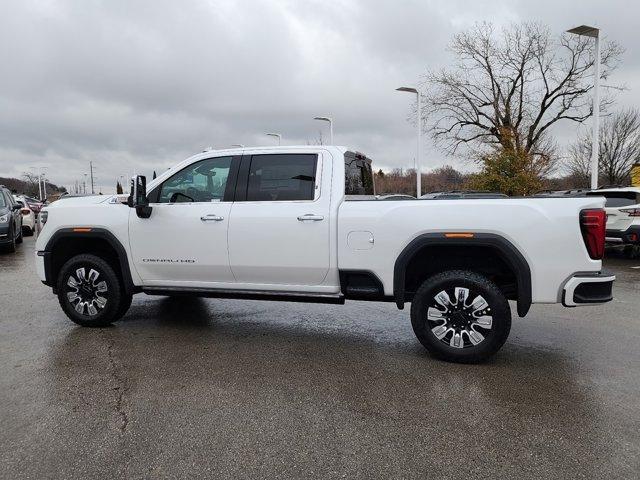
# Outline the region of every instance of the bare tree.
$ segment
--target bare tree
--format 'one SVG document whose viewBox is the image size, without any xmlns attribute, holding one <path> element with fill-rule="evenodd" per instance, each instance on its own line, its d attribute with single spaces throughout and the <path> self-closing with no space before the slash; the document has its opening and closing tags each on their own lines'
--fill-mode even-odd
<svg viewBox="0 0 640 480">
<path fill-rule="evenodd" d="M 640 111 L 636 109 L 627 109 L 605 118 L 600 127 L 599 144 L 599 177 L 606 183 L 611 185 L 628 183 L 631 166 L 635 163 L 640 161 Z M 588 178 L 590 170 L 590 161 L 592 146 L 592 138 L 590 133 L 583 132 L 575 143 L 570 146 L 567 168 L 571 175 Z"/>
<path fill-rule="evenodd" d="M 39 185 L 40 179 L 38 175 L 30 172 L 24 172 L 22 176 L 24 180 L 25 184 L 25 191 L 24 193 L 28 195 L 33 197 L 38 196 L 39 192 Z"/>
<path fill-rule="evenodd" d="M 429 73 L 426 77 L 426 92 L 423 116 L 432 116 L 431 127 L 436 143 L 447 152 L 454 153 L 463 146 L 477 159 L 492 151 L 509 151 L 543 160 L 541 172 L 546 174 L 552 165 L 551 160 L 554 144 L 548 136 L 550 128 L 559 121 L 582 122 L 592 115 L 592 91 L 593 42 L 584 37 L 565 34 L 555 41 L 547 28 L 536 23 L 513 25 L 496 34 L 491 24 L 483 23 L 455 36 L 449 48 L 459 61 L 453 68 Z M 616 66 L 623 49 L 614 42 L 605 42 L 602 48 L 602 78 L 606 78 Z M 604 97 L 602 108 L 611 103 L 611 97 Z"/>
</svg>

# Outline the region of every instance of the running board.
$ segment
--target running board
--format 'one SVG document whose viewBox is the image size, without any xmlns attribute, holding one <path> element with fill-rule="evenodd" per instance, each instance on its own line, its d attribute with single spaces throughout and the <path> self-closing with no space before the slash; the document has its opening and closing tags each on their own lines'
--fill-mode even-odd
<svg viewBox="0 0 640 480">
<path fill-rule="evenodd" d="M 177 287 L 156 287 L 149 286 L 141 288 L 144 293 L 150 295 L 175 296 L 187 296 L 213 298 L 242 299 L 253 300 L 280 301 L 311 303 L 345 304 L 345 297 L 341 294 L 326 294 L 318 293 L 314 294 L 303 292 L 284 292 L 272 291 L 250 290 L 217 289 L 201 288 Z"/>
</svg>

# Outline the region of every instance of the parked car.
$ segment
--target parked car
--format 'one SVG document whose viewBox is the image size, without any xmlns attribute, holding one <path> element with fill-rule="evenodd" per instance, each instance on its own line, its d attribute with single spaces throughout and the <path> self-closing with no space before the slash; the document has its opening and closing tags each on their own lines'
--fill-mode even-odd
<svg viewBox="0 0 640 480">
<path fill-rule="evenodd" d="M 41 209 L 44 205 L 45 203 L 41 201 L 25 195 L 20 196 L 23 198 L 26 203 L 25 204 L 30 210 L 34 212 L 35 216 L 37 217 Z"/>
<path fill-rule="evenodd" d="M 16 248 L 16 244 L 20 244 L 23 240 L 22 233 L 22 216 L 20 212 L 20 205 L 14 201 L 12 194 L 8 189 L 0 184 L 0 248 L 10 252 L 14 252 Z"/>
<path fill-rule="evenodd" d="M 612 243 L 636 245 L 640 245 L 640 188 L 636 187 L 622 187 L 618 188 L 606 188 L 590 191 L 587 196 L 605 197 L 605 208 L 607 217 L 606 226 L 606 241 Z"/>
<path fill-rule="evenodd" d="M 485 191 L 445 191 L 443 192 L 435 192 L 424 194 L 419 198 L 424 199 L 439 200 L 448 199 L 481 199 L 504 198 L 508 198 L 508 196 L 501 193 Z"/>
<path fill-rule="evenodd" d="M 22 216 L 22 226 L 23 234 L 27 236 L 32 236 L 36 229 L 36 216 L 34 211 L 30 208 L 30 204 L 25 196 L 14 195 L 14 199 L 21 207 L 20 211 Z"/>
<path fill-rule="evenodd" d="M 378 201 L 375 197 L 371 161 L 362 154 L 331 146 L 291 146 L 201 152 L 170 169 L 146 185 L 146 177 L 136 176 L 126 205 L 116 196 L 72 198 L 51 204 L 42 211 L 44 225 L 36 243 L 36 266 L 39 277 L 58 297 L 62 309 L 71 320 L 83 326 L 106 326 L 124 316 L 135 294 L 256 299 L 343 304 L 347 299 L 392 302 L 402 309 L 411 301 L 411 323 L 418 340 L 432 353 L 451 361 L 478 362 L 497 352 L 508 338 L 512 317 L 508 300 L 515 300 L 518 314 L 525 317 L 532 303 L 561 303 L 566 306 L 591 305 L 611 301 L 614 276 L 602 270 L 605 221 L 604 198 L 486 198 L 480 199 Z"/>
</svg>

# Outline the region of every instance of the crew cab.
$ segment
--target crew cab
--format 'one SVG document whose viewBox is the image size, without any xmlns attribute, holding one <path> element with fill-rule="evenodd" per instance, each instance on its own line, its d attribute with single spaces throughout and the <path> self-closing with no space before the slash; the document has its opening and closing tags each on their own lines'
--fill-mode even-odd
<svg viewBox="0 0 640 480">
<path fill-rule="evenodd" d="M 41 215 L 44 226 L 35 246 L 38 276 L 57 294 L 62 309 L 72 321 L 85 326 L 106 326 L 124 316 L 135 294 L 278 300 L 343 304 L 347 300 L 394 302 L 400 310 L 409 302 L 412 327 L 419 341 L 433 354 L 451 361 L 478 362 L 497 352 L 508 337 L 512 318 L 509 300 L 514 300 L 518 316 L 525 317 L 532 303 L 562 303 L 566 306 L 590 305 L 611 301 L 614 276 L 602 270 L 605 232 L 604 198 L 501 198 L 380 201 L 375 195 L 371 162 L 366 156 L 333 145 L 205 151 L 191 157 L 146 184 L 145 176 L 133 177 L 129 199 L 117 196 L 73 198 L 47 206 Z"/>
</svg>

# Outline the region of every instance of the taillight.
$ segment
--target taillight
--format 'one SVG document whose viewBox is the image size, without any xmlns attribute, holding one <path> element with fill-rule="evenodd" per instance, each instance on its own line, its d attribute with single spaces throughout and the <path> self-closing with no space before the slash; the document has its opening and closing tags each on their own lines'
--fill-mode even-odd
<svg viewBox="0 0 640 480">
<path fill-rule="evenodd" d="M 640 208 L 630 208 L 626 209 L 620 209 L 620 211 L 628 214 L 628 216 L 635 217 L 640 217 Z"/>
<path fill-rule="evenodd" d="M 29 215 L 31 211 L 28 209 L 21 209 L 21 213 L 24 215 Z"/>
<path fill-rule="evenodd" d="M 593 259 L 598 260 L 602 259 L 604 254 L 605 236 L 606 214 L 604 209 L 585 209 L 580 212 L 580 223 L 583 239 L 589 255 Z"/>
</svg>

